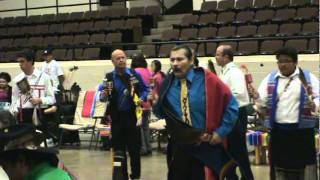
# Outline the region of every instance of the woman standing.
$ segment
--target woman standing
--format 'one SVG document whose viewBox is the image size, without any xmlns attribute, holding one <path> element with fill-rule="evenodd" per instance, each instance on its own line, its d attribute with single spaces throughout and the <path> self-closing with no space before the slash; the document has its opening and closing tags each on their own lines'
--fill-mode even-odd
<svg viewBox="0 0 320 180">
<path fill-rule="evenodd" d="M 150 138 L 149 121 L 151 113 L 151 104 L 149 98 L 147 102 L 142 102 L 142 106 L 143 112 L 142 116 L 141 133 L 141 155 L 148 155 L 152 154 L 152 149 L 151 147 Z M 144 82 L 147 87 L 150 87 L 150 82 L 152 78 L 152 72 L 146 67 L 148 66 L 143 54 L 141 53 L 137 53 L 132 56 L 132 60 L 131 67 L 133 69 L 140 75 Z"/>
</svg>

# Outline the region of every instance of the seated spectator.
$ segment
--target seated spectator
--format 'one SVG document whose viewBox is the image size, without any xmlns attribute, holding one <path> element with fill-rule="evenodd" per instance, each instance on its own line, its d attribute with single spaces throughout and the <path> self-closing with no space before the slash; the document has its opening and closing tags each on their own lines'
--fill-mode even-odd
<svg viewBox="0 0 320 180">
<path fill-rule="evenodd" d="M 11 98 L 12 90 L 11 86 L 9 86 L 9 82 L 11 81 L 11 77 L 8 73 L 4 72 L 1 72 L 0 75 L 0 109 L 4 109 L 8 110 L 10 106 L 11 102 Z"/>
</svg>

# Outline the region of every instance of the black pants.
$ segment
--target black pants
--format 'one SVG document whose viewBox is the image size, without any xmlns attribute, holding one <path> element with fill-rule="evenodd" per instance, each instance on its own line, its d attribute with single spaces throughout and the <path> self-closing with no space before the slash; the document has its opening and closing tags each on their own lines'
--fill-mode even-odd
<svg viewBox="0 0 320 180">
<path fill-rule="evenodd" d="M 230 150 L 230 152 L 238 164 L 241 174 L 241 179 L 244 179 L 249 180 L 254 179 L 253 174 L 251 170 L 246 143 L 247 120 L 247 112 L 245 107 L 241 107 L 240 109 L 239 107 L 239 117 L 237 123 L 234 128 L 231 132 L 228 137 L 229 137 L 228 146 Z M 227 177 L 228 180 L 235 180 L 239 179 L 237 175 L 236 174 L 236 166 Z"/>
<path fill-rule="evenodd" d="M 204 164 L 197 159 L 191 155 L 185 152 L 179 147 L 174 144 L 171 144 L 171 148 L 173 157 L 169 163 L 169 167 L 168 180 L 204 180 L 205 178 L 204 168 Z"/>
<path fill-rule="evenodd" d="M 111 128 L 112 134 L 112 146 L 115 151 L 121 151 L 125 152 L 128 150 L 130 158 L 131 169 L 131 173 L 130 177 L 133 179 L 136 178 L 140 178 L 140 174 L 141 164 L 140 159 L 141 137 L 140 128 L 136 126 L 137 119 L 134 110 L 127 111 L 121 111 L 115 112 L 114 110 L 111 114 L 112 124 Z M 126 175 L 124 176 L 128 178 L 127 169 L 127 164 L 125 159 L 124 166 Z"/>
<path fill-rule="evenodd" d="M 41 130 L 44 134 L 45 133 L 47 138 L 52 138 L 55 140 L 57 139 L 58 133 L 58 122 L 56 122 L 56 115 L 55 113 L 49 114 L 44 114 L 44 110 L 46 109 L 39 109 L 38 108 L 37 113 L 40 123 L 41 124 L 37 126 L 37 129 Z M 29 109 L 25 109 L 19 110 L 18 119 L 19 123 L 27 123 L 33 124 L 32 119 L 33 114 L 34 110 L 33 108 L 27 108 Z M 20 122 L 20 117 L 22 117 L 22 121 Z"/>
</svg>

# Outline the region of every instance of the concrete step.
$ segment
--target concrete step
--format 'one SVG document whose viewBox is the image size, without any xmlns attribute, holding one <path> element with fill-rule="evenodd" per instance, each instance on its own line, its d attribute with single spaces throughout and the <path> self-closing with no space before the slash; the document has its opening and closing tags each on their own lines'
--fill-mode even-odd
<svg viewBox="0 0 320 180">
<path fill-rule="evenodd" d="M 173 28 L 170 27 L 166 27 L 162 28 L 152 28 L 151 31 L 151 35 L 158 35 L 162 34 L 163 31 L 168 30 Z"/>
<path fill-rule="evenodd" d="M 173 24 L 180 24 L 181 22 L 181 20 L 168 20 L 164 21 L 160 21 L 158 22 L 158 26 L 156 27 L 161 28 L 168 28 L 172 27 Z"/>
<path fill-rule="evenodd" d="M 161 39 L 161 35 L 147 35 L 149 36 L 144 36 L 143 38 L 143 42 L 152 42 L 153 39 Z"/>
</svg>

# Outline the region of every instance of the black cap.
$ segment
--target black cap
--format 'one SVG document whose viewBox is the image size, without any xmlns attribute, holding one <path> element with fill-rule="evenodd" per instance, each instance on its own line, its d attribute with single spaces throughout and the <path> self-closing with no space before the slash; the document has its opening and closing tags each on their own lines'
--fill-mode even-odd
<svg viewBox="0 0 320 180">
<path fill-rule="evenodd" d="M 47 55 L 52 54 L 52 51 L 54 51 L 50 48 L 48 48 L 43 51 L 43 55 Z"/>
<path fill-rule="evenodd" d="M 5 149 L 0 150 L 0 157 L 4 155 L 8 152 L 20 150 L 28 150 L 40 153 L 58 154 L 58 150 L 54 148 L 49 148 L 41 147 L 40 145 L 45 139 L 44 134 L 36 132 L 36 130 L 34 126 L 30 124 L 17 124 L 19 125 L 14 125 L 1 129 L 0 130 L 0 146 L 4 148 Z"/>
</svg>

